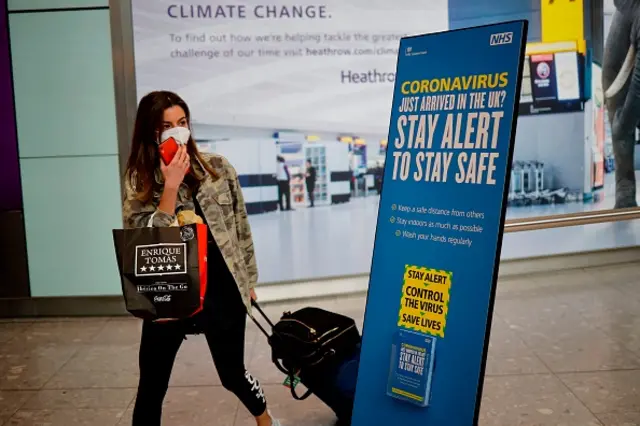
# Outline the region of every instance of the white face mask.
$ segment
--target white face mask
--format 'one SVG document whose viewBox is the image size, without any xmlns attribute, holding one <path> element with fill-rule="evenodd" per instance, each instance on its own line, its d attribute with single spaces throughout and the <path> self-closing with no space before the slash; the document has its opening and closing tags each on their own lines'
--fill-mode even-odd
<svg viewBox="0 0 640 426">
<path fill-rule="evenodd" d="M 168 138 L 173 137 L 179 145 L 184 145 L 188 142 L 191 135 L 190 130 L 184 127 L 174 127 L 164 131 L 161 135 L 160 141 L 161 143 L 167 140 Z"/>
</svg>

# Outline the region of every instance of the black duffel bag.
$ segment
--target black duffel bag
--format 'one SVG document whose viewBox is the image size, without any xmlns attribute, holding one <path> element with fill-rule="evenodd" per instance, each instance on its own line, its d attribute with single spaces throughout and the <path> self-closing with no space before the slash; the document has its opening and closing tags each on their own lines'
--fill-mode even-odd
<svg viewBox="0 0 640 426">
<path fill-rule="evenodd" d="M 303 384 L 307 385 L 305 377 L 320 377 L 325 375 L 328 380 L 346 360 L 350 359 L 361 344 L 361 337 L 354 319 L 318 308 L 307 307 L 294 312 L 285 312 L 277 323 L 273 324 L 255 301 L 253 305 L 271 326 L 272 334 L 268 333 L 256 319 L 251 317 L 263 333 L 267 336 L 272 352 L 272 360 L 278 369 L 289 377 L 291 383 L 294 384 L 296 376 L 300 378 Z M 297 400 L 304 400 L 314 393 L 314 386 L 308 386 L 308 391 L 302 396 L 298 396 L 293 385 L 290 393 Z"/>
</svg>

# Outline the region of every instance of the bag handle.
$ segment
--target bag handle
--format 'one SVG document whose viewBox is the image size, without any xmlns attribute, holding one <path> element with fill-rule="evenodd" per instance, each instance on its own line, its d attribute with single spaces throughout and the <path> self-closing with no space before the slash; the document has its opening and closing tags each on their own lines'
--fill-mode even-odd
<svg viewBox="0 0 640 426">
<path fill-rule="evenodd" d="M 291 373 L 289 376 L 290 384 L 291 382 L 290 391 L 292 396 L 295 400 L 300 401 L 304 400 L 311 396 L 312 392 L 312 390 L 308 389 L 302 396 L 298 396 L 295 390 L 294 385 L 294 377 Z"/>
</svg>

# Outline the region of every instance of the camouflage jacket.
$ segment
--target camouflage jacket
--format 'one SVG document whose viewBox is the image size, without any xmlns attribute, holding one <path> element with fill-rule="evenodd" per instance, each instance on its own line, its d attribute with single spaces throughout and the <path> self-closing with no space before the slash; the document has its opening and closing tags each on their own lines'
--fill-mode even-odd
<svg viewBox="0 0 640 426">
<path fill-rule="evenodd" d="M 213 179 L 200 165 L 196 165 L 194 172 L 207 176 L 201 183 L 196 196 L 212 234 L 239 289 L 245 306 L 251 312 L 250 290 L 254 288 L 258 277 L 253 241 L 242 192 L 235 169 L 224 157 L 212 154 L 203 154 L 203 158 L 212 166 L 218 177 Z M 123 205 L 123 215 L 125 227 L 130 228 L 151 226 L 162 227 L 172 226 L 177 217 L 156 209 L 162 193 L 154 193 L 153 201 L 145 204 L 137 199 L 131 183 L 127 180 L 125 187 L 125 199 Z M 176 211 L 185 210 L 196 210 L 189 188 L 183 183 L 178 193 Z M 163 178 L 159 169 L 156 173 L 156 180 L 162 185 Z"/>
</svg>

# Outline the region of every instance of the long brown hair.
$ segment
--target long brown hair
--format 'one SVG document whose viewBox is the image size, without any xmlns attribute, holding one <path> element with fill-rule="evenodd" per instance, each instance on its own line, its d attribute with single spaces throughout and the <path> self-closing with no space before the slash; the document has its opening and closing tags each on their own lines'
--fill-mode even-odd
<svg viewBox="0 0 640 426">
<path fill-rule="evenodd" d="M 176 94 L 168 91 L 155 91 L 146 95 L 140 100 L 137 111 L 130 153 L 127 165 L 125 176 L 137 194 L 137 199 L 144 202 L 149 202 L 153 197 L 153 192 L 161 190 L 161 185 L 156 180 L 155 176 L 160 167 L 161 159 L 158 148 L 158 135 L 162 133 L 162 128 L 164 111 L 175 106 L 179 106 L 184 110 L 187 121 L 191 125 L 191 114 L 186 102 Z M 197 174 L 194 168 L 199 163 L 212 177 L 217 178 L 216 171 L 202 158 L 192 135 L 187 144 L 187 151 L 191 160 L 190 172 L 185 178 L 185 182 L 190 183 L 192 188 L 205 177 Z"/>
</svg>

